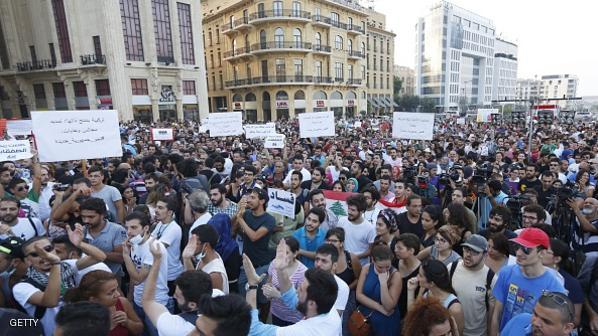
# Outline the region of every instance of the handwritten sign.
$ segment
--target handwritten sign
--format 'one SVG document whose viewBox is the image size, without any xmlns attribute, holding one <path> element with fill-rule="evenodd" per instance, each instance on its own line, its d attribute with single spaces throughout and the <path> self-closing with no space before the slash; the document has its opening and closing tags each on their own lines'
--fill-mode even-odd
<svg viewBox="0 0 598 336">
<path fill-rule="evenodd" d="M 157 141 L 169 141 L 174 140 L 174 136 L 173 129 L 171 128 L 152 128 L 151 130 L 152 140 Z"/>
<path fill-rule="evenodd" d="M 30 158 L 32 157 L 29 140 L 12 140 L 10 141 L 0 141 L 0 161 L 13 161 Z"/>
<path fill-rule="evenodd" d="M 457 125 L 465 125 L 466 121 L 465 118 L 457 118 Z"/>
<path fill-rule="evenodd" d="M 265 137 L 265 141 L 264 144 L 264 148 L 284 148 L 285 140 L 285 135 L 281 134 L 276 134 Z"/>
<path fill-rule="evenodd" d="M 296 198 L 294 194 L 290 192 L 286 191 L 280 189 L 268 188 L 269 202 L 268 200 L 267 212 L 277 213 L 290 218 L 293 219 L 295 218 L 295 204 Z"/>
<path fill-rule="evenodd" d="M 122 157 L 122 148 L 120 140 L 118 114 L 116 110 L 96 110 L 82 111 L 46 111 L 42 112 L 34 111 L 31 114 L 33 126 L 33 132 L 36 138 L 40 161 L 45 162 L 50 162 L 111 157 Z"/>
<path fill-rule="evenodd" d="M 299 118 L 300 138 L 308 138 L 326 136 L 335 136 L 335 129 L 334 114 L 331 110 L 327 112 L 319 112 L 303 113 L 299 114 Z"/>
<path fill-rule="evenodd" d="M 242 112 L 224 112 L 220 113 L 210 113 L 208 123 L 208 127 L 210 132 L 210 136 L 213 137 L 235 135 L 239 135 L 243 133 L 242 120 Z"/>
<path fill-rule="evenodd" d="M 498 109 L 478 109 L 477 112 L 477 116 L 476 121 L 479 123 L 484 123 L 491 122 L 492 120 L 492 114 L 494 114 L 498 113 Z"/>
<path fill-rule="evenodd" d="M 246 125 L 244 126 L 246 138 L 250 139 L 267 137 L 267 136 L 276 134 L 276 129 L 274 123 L 269 123 L 265 124 Z"/>
<path fill-rule="evenodd" d="M 32 129 L 32 124 L 31 120 L 9 120 L 8 122 L 7 120 L 6 130 L 8 134 L 9 135 L 13 137 L 16 136 L 24 136 L 31 135 Z"/>
<path fill-rule="evenodd" d="M 399 112 L 394 112 L 393 117 L 392 134 L 393 138 L 403 139 L 424 140 L 433 140 L 434 122 L 434 113 L 421 113 Z"/>
</svg>

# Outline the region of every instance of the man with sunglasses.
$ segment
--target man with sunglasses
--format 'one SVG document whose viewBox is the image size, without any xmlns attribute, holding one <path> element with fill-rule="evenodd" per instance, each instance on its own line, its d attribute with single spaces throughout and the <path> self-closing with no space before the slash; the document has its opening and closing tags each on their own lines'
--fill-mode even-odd
<svg viewBox="0 0 598 336">
<path fill-rule="evenodd" d="M 495 307 L 491 321 L 490 336 L 496 336 L 505 327 L 506 323 L 518 314 L 525 313 L 532 313 L 534 307 L 544 290 L 566 293 L 565 289 L 560 279 L 543 266 L 542 260 L 546 252 L 550 247 L 550 241 L 548 235 L 543 231 L 534 227 L 524 229 L 517 238 L 511 239 L 513 249 L 517 258 L 517 264 L 504 266 L 500 271 L 493 292 L 496 299 Z"/>
<path fill-rule="evenodd" d="M 566 336 L 571 334 L 575 327 L 574 320 L 574 306 L 571 300 L 564 293 L 544 291 L 533 309 L 533 313 L 523 313 L 518 315 L 509 321 L 503 330 L 500 336 L 515 336 L 532 335 L 555 336 Z"/>
<path fill-rule="evenodd" d="M 34 237 L 45 235 L 46 231 L 40 220 L 31 217 L 23 218 L 18 217 L 21 206 L 20 200 L 6 197 L 0 200 L 0 239 L 4 239 L 10 237 L 16 237 L 25 241 Z"/>
<path fill-rule="evenodd" d="M 20 178 L 14 178 L 9 182 L 7 191 L 5 195 L 20 201 L 22 210 L 25 216 L 37 217 L 39 212 L 39 197 L 41 186 L 39 179 L 34 179 L 34 182 L 31 187 L 26 181 Z"/>
</svg>

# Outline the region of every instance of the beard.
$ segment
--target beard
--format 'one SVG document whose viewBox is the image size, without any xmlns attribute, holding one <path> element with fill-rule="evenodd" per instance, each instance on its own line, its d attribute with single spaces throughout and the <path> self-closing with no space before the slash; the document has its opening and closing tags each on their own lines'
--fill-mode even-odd
<svg viewBox="0 0 598 336">
<path fill-rule="evenodd" d="M 302 303 L 300 302 L 298 303 L 296 308 L 301 314 L 305 316 L 307 312 L 307 299 L 306 301 Z"/>
<path fill-rule="evenodd" d="M 1 217 L 0 216 L 0 220 L 4 223 L 10 223 L 14 221 L 17 217 L 18 216 L 12 215 L 5 215 Z"/>
<path fill-rule="evenodd" d="M 496 233 L 501 231 L 506 227 L 504 226 L 497 226 L 489 225 L 488 228 L 489 231 L 493 233 Z"/>
<path fill-rule="evenodd" d="M 222 196 L 220 199 L 216 200 L 212 200 L 212 204 L 217 207 L 219 207 L 223 202 L 224 198 Z"/>
<path fill-rule="evenodd" d="M 360 215 L 356 215 L 354 216 L 350 214 L 348 214 L 348 220 L 352 222 L 357 221 L 359 219 Z"/>
<path fill-rule="evenodd" d="M 177 305 L 180 311 L 183 312 L 188 312 L 192 311 L 191 308 L 189 308 L 188 302 L 185 301 L 183 304 L 179 304 L 177 301 Z"/>
</svg>

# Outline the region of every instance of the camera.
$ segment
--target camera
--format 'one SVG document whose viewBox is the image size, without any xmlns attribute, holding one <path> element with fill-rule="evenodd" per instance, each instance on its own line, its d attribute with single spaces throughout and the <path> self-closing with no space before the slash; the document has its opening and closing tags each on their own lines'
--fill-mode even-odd
<svg viewBox="0 0 598 336">
<path fill-rule="evenodd" d="M 65 191 L 71 186 L 68 184 L 55 184 L 53 187 L 54 190 L 61 191 Z"/>
</svg>

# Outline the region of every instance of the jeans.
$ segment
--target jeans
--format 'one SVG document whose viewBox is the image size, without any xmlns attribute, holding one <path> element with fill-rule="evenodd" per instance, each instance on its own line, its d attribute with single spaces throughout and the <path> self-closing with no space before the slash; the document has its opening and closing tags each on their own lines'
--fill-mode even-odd
<svg viewBox="0 0 598 336">
<path fill-rule="evenodd" d="M 356 298 L 356 294 L 355 290 L 351 290 L 350 292 L 345 310 L 343 311 L 342 322 L 342 332 L 343 336 L 350 336 L 348 325 L 349 320 L 352 313 L 356 308 L 357 306 Z"/>
</svg>

